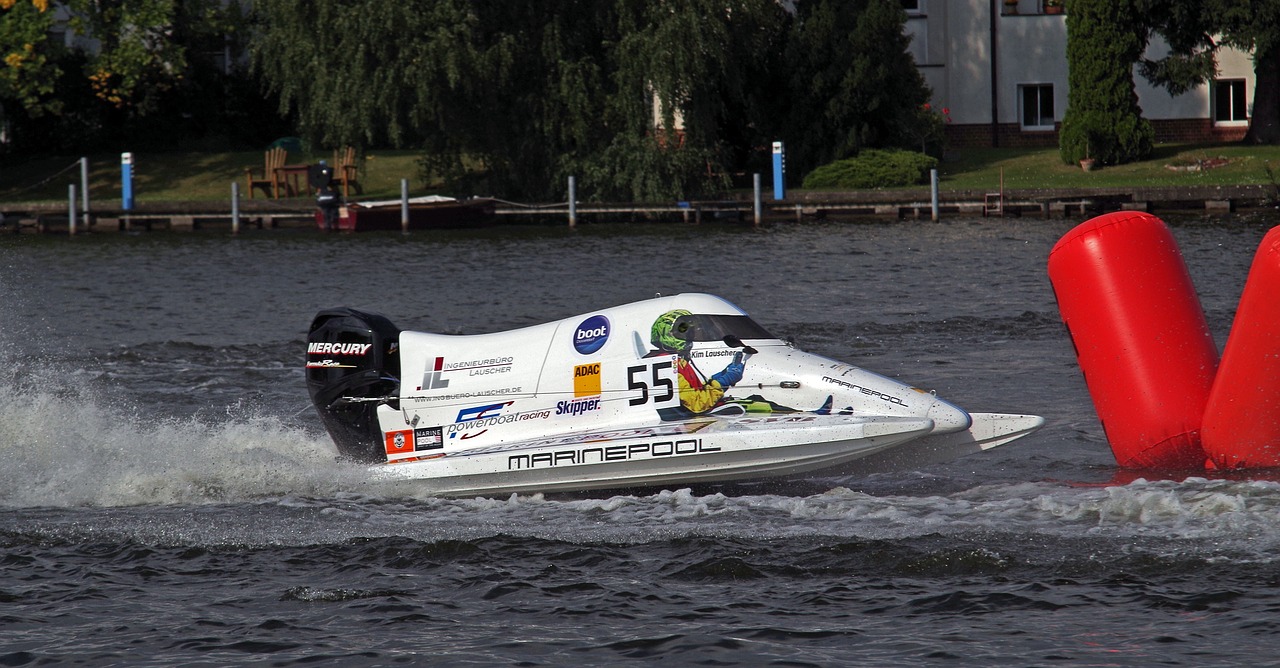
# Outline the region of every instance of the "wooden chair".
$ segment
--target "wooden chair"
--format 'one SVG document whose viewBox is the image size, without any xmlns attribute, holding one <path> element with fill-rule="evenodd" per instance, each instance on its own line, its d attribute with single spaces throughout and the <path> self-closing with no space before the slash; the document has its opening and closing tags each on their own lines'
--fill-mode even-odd
<svg viewBox="0 0 1280 668">
<path fill-rule="evenodd" d="M 363 193 L 363 189 L 358 179 L 358 171 L 355 148 L 351 145 L 340 149 L 335 149 L 333 162 L 334 172 L 333 183 L 342 185 L 344 199 L 349 197 L 350 188 L 354 187 L 358 195 Z"/>
<path fill-rule="evenodd" d="M 251 168 L 245 168 L 246 176 L 250 198 L 254 198 L 254 188 L 262 188 L 265 194 L 271 194 L 273 198 L 279 199 L 280 188 L 283 184 L 279 170 L 286 164 L 287 152 L 284 147 L 276 147 L 268 150 L 264 156 L 264 165 L 262 177 L 255 179 Z"/>
</svg>

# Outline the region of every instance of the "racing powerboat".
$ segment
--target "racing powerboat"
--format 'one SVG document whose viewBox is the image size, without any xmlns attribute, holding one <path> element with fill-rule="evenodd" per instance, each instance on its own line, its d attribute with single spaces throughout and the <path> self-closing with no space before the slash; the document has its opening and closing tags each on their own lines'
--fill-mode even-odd
<svg viewBox="0 0 1280 668">
<path fill-rule="evenodd" d="M 342 307 L 317 313 L 309 329 L 306 370 L 309 393 L 342 457 L 369 465 L 381 477 L 420 480 L 430 493 L 449 496 L 669 487 L 814 475 L 848 475 L 917 467 L 987 450 L 1029 434 L 1044 423 L 1039 416 L 966 412 L 933 394 L 845 363 L 801 351 L 767 332 L 731 302 L 708 294 L 680 294 L 631 303 L 518 330 L 478 335 L 446 335 L 400 330 L 385 316 Z"/>
</svg>

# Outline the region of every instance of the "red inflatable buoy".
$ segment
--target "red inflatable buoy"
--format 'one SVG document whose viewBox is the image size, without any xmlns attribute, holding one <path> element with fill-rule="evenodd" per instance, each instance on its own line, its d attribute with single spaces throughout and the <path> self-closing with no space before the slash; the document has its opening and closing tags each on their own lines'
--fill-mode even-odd
<svg viewBox="0 0 1280 668">
<path fill-rule="evenodd" d="M 1202 468 L 1205 460 L 1199 429 L 1219 357 L 1186 267 L 1169 228 L 1160 219 L 1142 212 L 1116 212 L 1087 220 L 1060 239 L 1049 254 L 1048 269 L 1062 317 L 1069 330 L 1093 402 L 1117 462 L 1124 467 L 1169 469 Z"/>
<path fill-rule="evenodd" d="M 1280 227 L 1275 227 L 1265 235 L 1255 256 L 1224 350 L 1221 363 L 1204 413 L 1202 439 L 1206 453 L 1217 468 L 1241 468 L 1280 467 Z"/>
</svg>

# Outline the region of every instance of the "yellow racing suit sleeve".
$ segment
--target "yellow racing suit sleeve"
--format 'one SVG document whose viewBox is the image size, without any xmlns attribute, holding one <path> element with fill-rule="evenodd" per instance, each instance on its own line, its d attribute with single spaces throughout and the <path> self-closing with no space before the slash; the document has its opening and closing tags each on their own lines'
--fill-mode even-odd
<svg viewBox="0 0 1280 668">
<path fill-rule="evenodd" d="M 679 393 L 681 404 L 689 411 L 695 414 L 701 414 L 715 407 L 720 401 L 725 393 L 725 390 L 718 381 L 713 380 L 705 384 L 700 388 L 693 387 L 683 375 L 678 374 Z"/>
</svg>

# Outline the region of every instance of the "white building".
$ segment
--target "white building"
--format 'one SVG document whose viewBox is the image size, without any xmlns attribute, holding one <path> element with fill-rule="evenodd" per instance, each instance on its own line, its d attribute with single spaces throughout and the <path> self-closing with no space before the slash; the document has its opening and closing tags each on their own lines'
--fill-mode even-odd
<svg viewBox="0 0 1280 668">
<path fill-rule="evenodd" d="M 920 70 L 933 92 L 933 108 L 949 110 L 948 139 L 952 146 L 1056 146 L 1057 130 L 1068 105 L 1067 18 L 1041 0 L 902 0 L 909 17 L 905 31 L 913 37 L 911 49 Z M 1254 87 L 1253 65 L 1249 54 L 1225 49 L 1218 53 L 1218 75 L 1212 84 L 1199 86 L 1176 98 L 1148 83 L 1135 69 L 1134 78 L 1143 116 L 1153 124 L 1157 142 L 1239 141 L 1247 129 Z M 1155 37 L 1146 54 L 1151 59 L 1166 54 L 1168 47 Z"/>
</svg>

